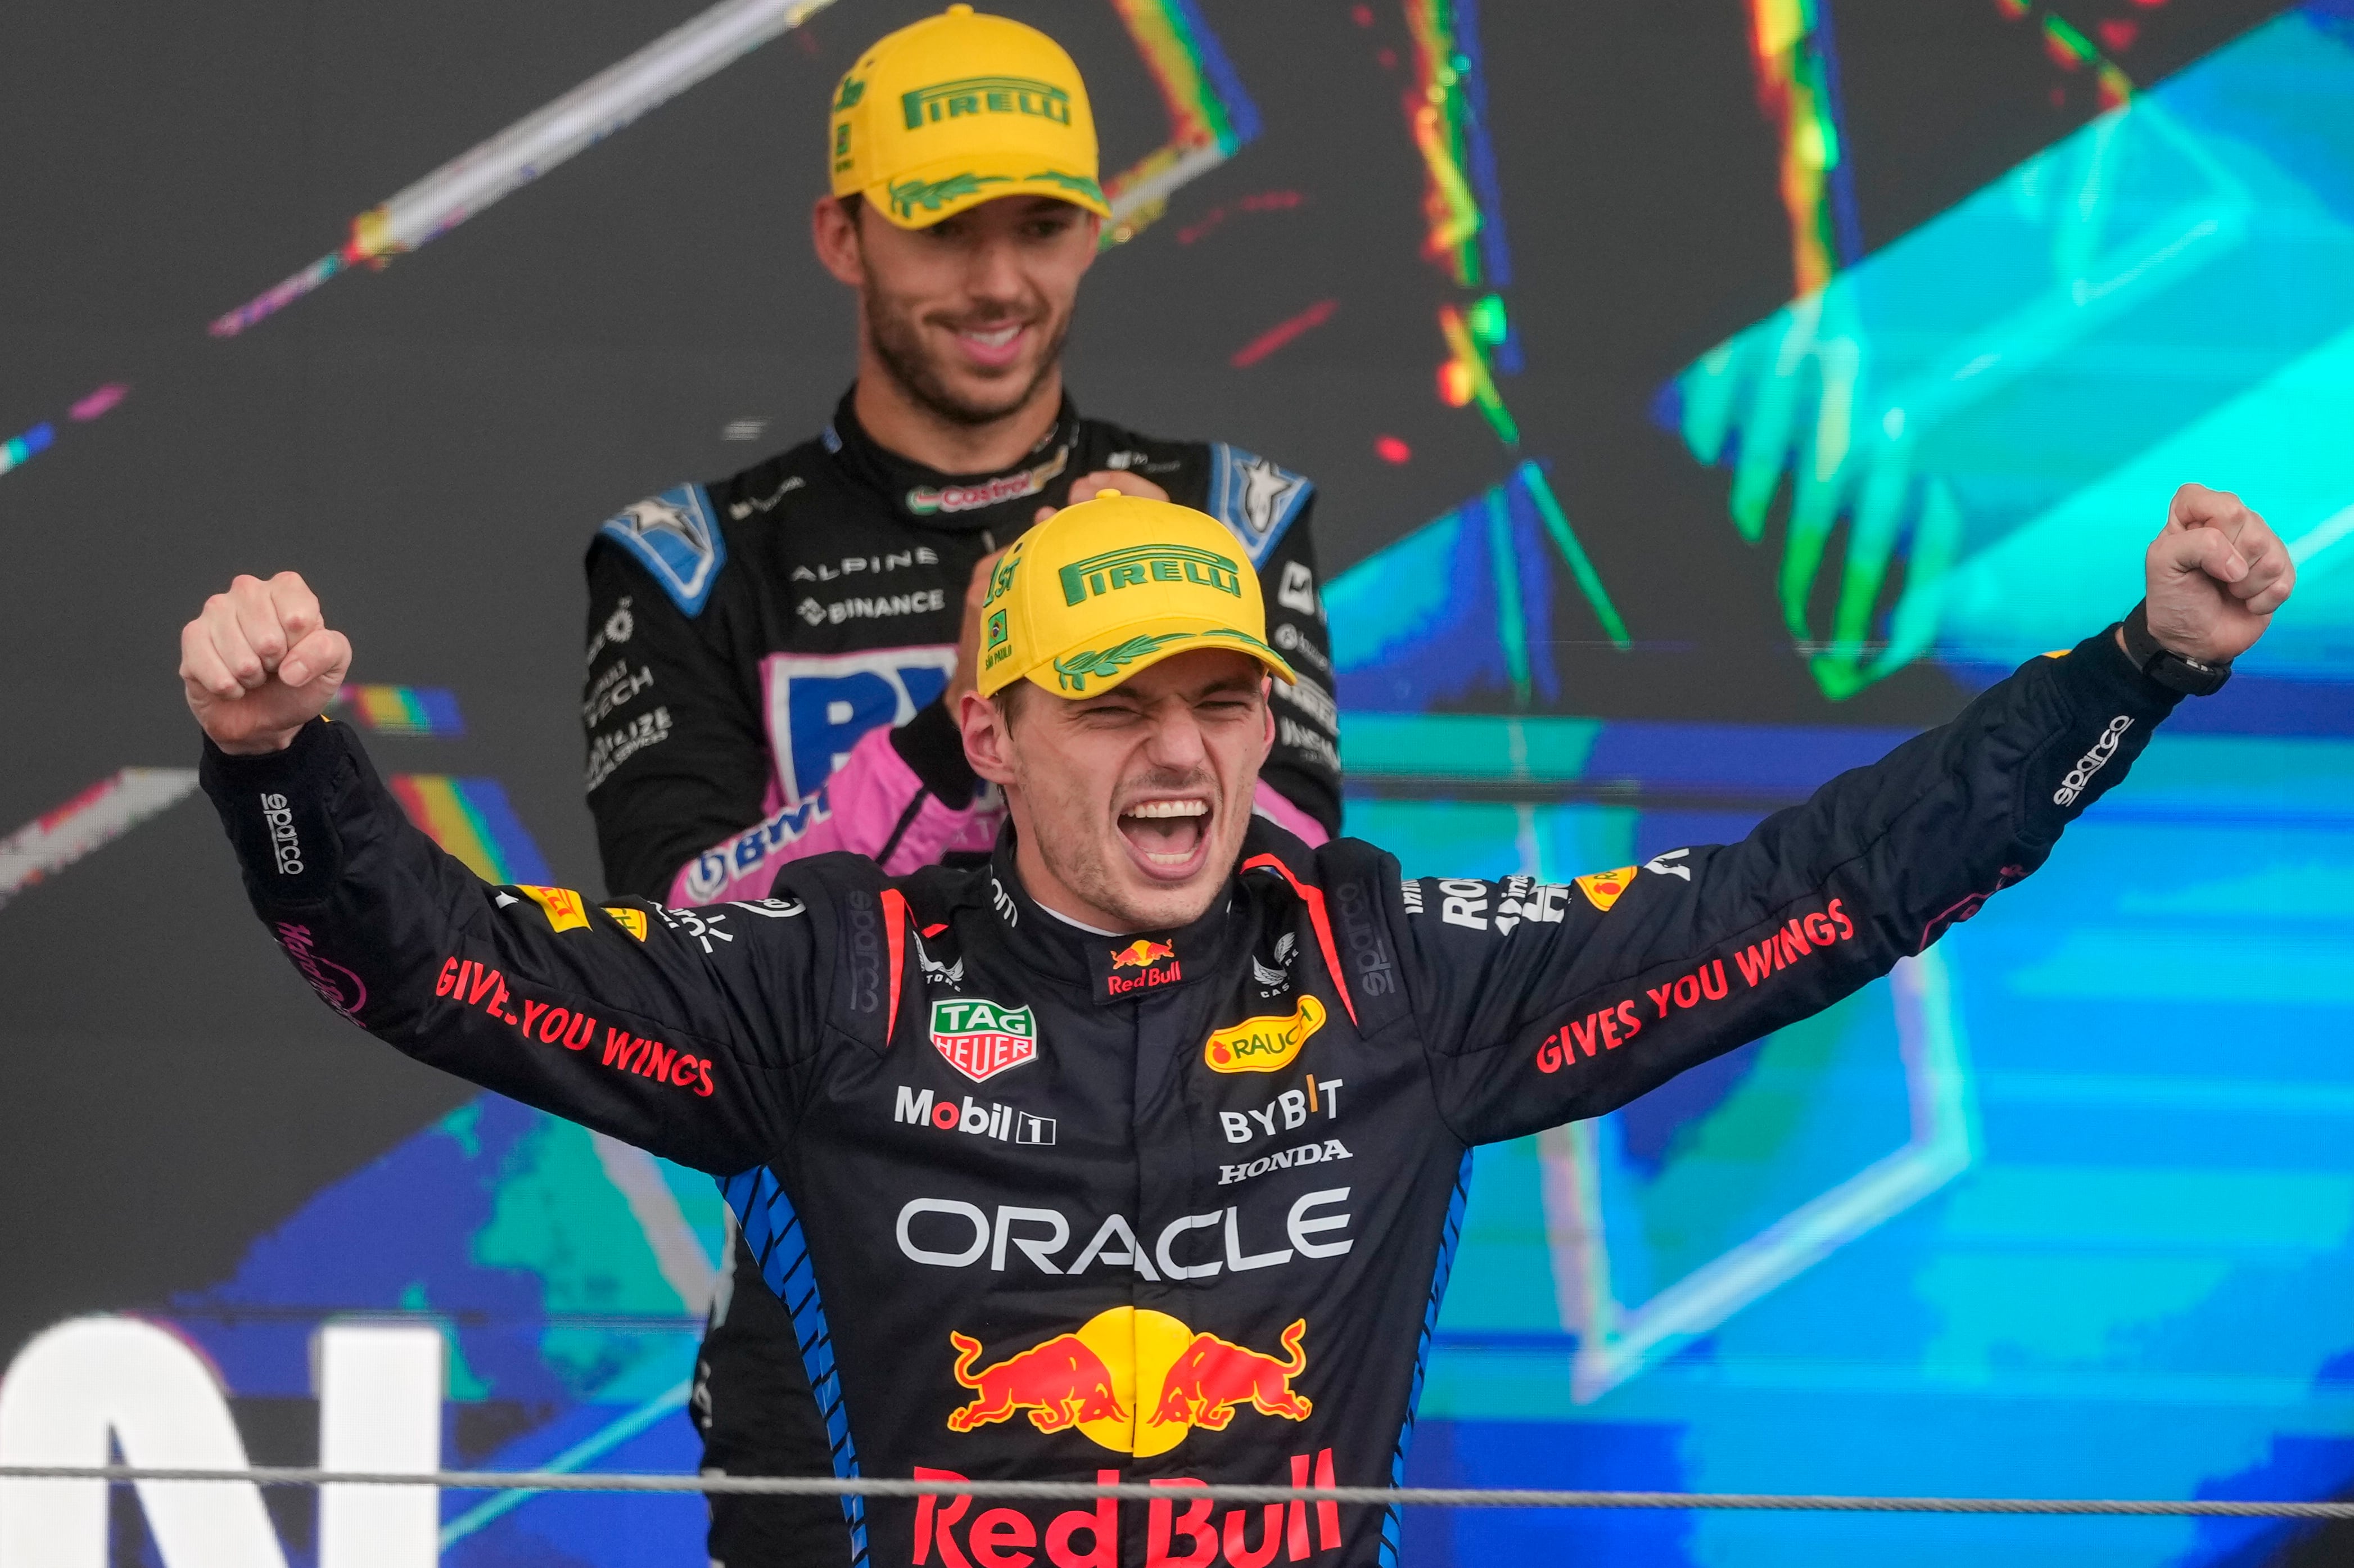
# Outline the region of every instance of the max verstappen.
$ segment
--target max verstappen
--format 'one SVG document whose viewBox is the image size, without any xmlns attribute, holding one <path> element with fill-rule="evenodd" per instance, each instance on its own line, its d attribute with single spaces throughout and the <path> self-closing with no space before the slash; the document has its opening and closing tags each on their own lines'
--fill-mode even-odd
<svg viewBox="0 0 2354 1568">
<path fill-rule="evenodd" d="M 262 920 L 329 1005 L 415 1058 L 717 1176 L 772 1289 L 792 1311 L 843 1474 L 1164 1482 L 1167 1498 L 1058 1510 L 948 1497 L 847 1504 L 852 1561 L 963 1568 L 1393 1563 L 1397 1511 L 1299 1502 L 1216 1510 L 1187 1481 L 1383 1485 L 1401 1475 L 1421 1372 L 1462 1215 L 1472 1147 L 1618 1107 L 1681 1070 L 1826 1007 L 1923 948 L 2046 859 L 2063 827 L 2119 779 L 2184 693 L 2212 691 L 2290 592 L 2294 567 L 2273 532 L 2232 496 L 2186 487 L 2147 556 L 2147 598 L 2125 622 L 2030 663 L 1875 766 L 1845 773 L 1733 846 L 1694 846 L 1567 884 L 1402 878 L 1395 859 L 1352 839 L 1312 849 L 1247 809 L 1273 733 L 1267 682 L 1294 673 L 1267 643 L 1257 581 L 1225 525 L 1174 503 L 1104 493 L 1035 526 L 991 573 L 977 688 L 959 705 L 964 750 L 1009 807 L 989 865 L 892 876 L 848 853 L 791 863 L 770 895 L 693 908 L 482 882 L 408 822 L 347 727 L 320 719 L 352 656 L 299 577 L 240 577 L 184 630 L 182 679 L 207 739 L 202 770 Z"/>
<path fill-rule="evenodd" d="M 1315 492 L 1302 477 L 1229 444 L 1158 440 L 1077 414 L 1064 392 L 1059 358 L 1108 207 L 1087 86 L 1066 50 L 1035 28 L 960 5 L 888 35 L 861 54 L 833 92 L 825 143 L 832 189 L 811 207 L 812 241 L 822 265 L 858 299 L 858 377 L 822 436 L 717 482 L 683 485 L 634 503 L 601 527 L 588 555 L 589 609 L 582 705 L 588 794 L 610 891 L 689 905 L 764 895 L 785 862 L 846 848 L 901 874 L 960 853 L 986 856 L 1003 816 L 1001 801 L 967 764 L 955 715 L 972 680 L 981 564 L 1051 509 L 1103 487 L 1196 505 L 1226 524 L 1260 578 L 1275 642 L 1301 679 L 1284 688 L 1255 807 L 1314 844 L 1339 827 L 1337 727 L 1311 535 Z M 689 1410 L 705 1439 L 704 1468 L 735 1474 L 830 1474 L 832 1458 L 786 1312 L 748 1282 L 755 1271 L 739 1240 L 715 1294 Z M 723 1568 L 811 1568 L 841 1562 L 834 1499 L 712 1497 L 708 1556 Z"/>
</svg>

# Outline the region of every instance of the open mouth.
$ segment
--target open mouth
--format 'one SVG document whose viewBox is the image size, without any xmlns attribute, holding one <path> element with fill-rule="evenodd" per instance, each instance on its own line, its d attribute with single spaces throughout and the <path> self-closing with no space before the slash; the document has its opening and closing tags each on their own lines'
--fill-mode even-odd
<svg viewBox="0 0 2354 1568">
<path fill-rule="evenodd" d="M 1135 802 L 1123 810 L 1118 819 L 1119 829 L 1145 869 L 1159 879 L 1180 880 L 1197 870 L 1207 854 L 1212 809 L 1207 800 L 1196 797 L 1150 799 Z"/>
<path fill-rule="evenodd" d="M 1027 324 L 1015 322 L 957 329 L 955 335 L 962 350 L 970 360 L 984 366 L 996 367 L 1013 364 L 1022 353 Z"/>
</svg>

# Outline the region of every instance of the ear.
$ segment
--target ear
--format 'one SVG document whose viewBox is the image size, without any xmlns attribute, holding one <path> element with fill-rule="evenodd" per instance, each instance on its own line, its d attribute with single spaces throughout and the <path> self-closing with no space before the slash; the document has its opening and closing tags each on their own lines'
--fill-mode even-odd
<svg viewBox="0 0 2354 1568">
<path fill-rule="evenodd" d="M 1273 677 L 1269 674 L 1262 673 L 1261 693 L 1263 715 L 1263 732 L 1258 763 L 1262 768 L 1272 750 L 1276 733 L 1276 721 L 1272 707 L 1272 692 Z"/>
<path fill-rule="evenodd" d="M 823 268 L 839 282 L 854 288 L 863 285 L 864 274 L 858 222 L 836 197 L 829 194 L 818 196 L 811 208 L 811 234 L 814 252 Z"/>
<path fill-rule="evenodd" d="M 968 760 L 976 776 L 1004 788 L 1016 780 L 1011 762 L 1011 738 L 1005 718 L 992 701 L 969 689 L 960 698 L 958 718 Z"/>
</svg>

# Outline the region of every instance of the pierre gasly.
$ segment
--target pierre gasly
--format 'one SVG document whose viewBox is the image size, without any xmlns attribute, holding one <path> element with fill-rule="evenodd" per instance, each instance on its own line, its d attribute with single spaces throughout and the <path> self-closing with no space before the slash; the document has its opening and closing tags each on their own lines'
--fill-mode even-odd
<svg viewBox="0 0 2354 1568">
<path fill-rule="evenodd" d="M 586 786 L 610 890 L 688 905 L 765 894 L 784 861 L 830 850 L 854 850 L 896 874 L 991 846 L 1002 811 L 967 766 L 954 719 L 938 699 L 954 668 L 966 588 L 977 561 L 1023 534 L 1041 506 L 1063 507 L 1073 479 L 1104 470 L 1132 471 L 1230 527 L 1261 576 L 1270 639 L 1303 679 L 1278 694 L 1277 745 L 1263 774 L 1257 810 L 1314 842 L 1339 827 L 1337 716 L 1310 533 L 1314 490 L 1306 479 L 1232 445 L 1150 440 L 1061 407 L 1055 425 L 1018 467 L 1003 474 L 946 476 L 885 450 L 863 430 L 845 395 L 822 436 L 716 483 L 682 485 L 635 503 L 602 525 L 587 556 L 590 599 L 582 715 L 588 744 Z"/>
<path fill-rule="evenodd" d="M 1065 505 L 1073 479 L 1104 470 L 1134 471 L 1228 525 L 1260 574 L 1270 636 L 1300 679 L 1278 690 L 1277 744 L 1261 776 L 1257 810 L 1313 844 L 1339 828 L 1337 722 L 1311 533 L 1316 493 L 1305 478 L 1232 445 L 1153 440 L 1077 414 L 1067 398 L 1040 445 L 1006 473 L 947 476 L 882 448 L 861 428 L 847 395 L 822 436 L 716 483 L 683 485 L 635 503 L 600 528 L 586 560 L 590 594 L 583 697 L 588 790 L 610 891 L 684 906 L 764 895 L 785 863 L 831 850 L 854 850 L 900 874 L 960 853 L 986 855 L 1003 815 L 994 790 L 976 780 L 940 694 L 954 666 L 966 585 L 977 561 L 1026 532 L 1039 507 Z M 827 1474 L 832 1461 L 787 1316 L 765 1292 L 735 1289 L 748 1259 L 738 1243 L 715 1299 L 689 1410 L 705 1441 L 705 1467 L 754 1475 Z M 806 1539 L 837 1514 L 830 1499 L 714 1499 L 712 1555 L 738 1568 L 840 1562 L 839 1552 Z"/>
<path fill-rule="evenodd" d="M 1823 1008 L 1922 948 L 2047 858 L 2062 829 L 2122 777 L 2178 697 L 2132 667 L 2106 631 L 2063 655 L 2040 657 L 1877 765 L 1846 773 L 1732 846 L 1697 846 L 1572 882 L 1402 879 L 1395 860 L 1352 840 L 1313 847 L 1257 821 L 1224 897 L 1189 927 L 1101 938 L 1044 914 L 1020 885 L 1009 825 L 988 865 L 887 877 L 864 859 L 835 854 L 790 863 L 771 895 L 694 909 L 482 883 L 408 823 L 346 726 L 313 720 L 284 752 L 229 758 L 208 746 L 202 777 L 232 837 L 256 910 L 329 1005 L 415 1058 L 719 1177 L 772 1290 L 790 1308 L 842 1469 L 873 1475 L 1167 1482 L 1165 1499 L 1064 1507 L 946 1496 L 847 1507 L 854 1561 L 955 1568 L 1393 1563 L 1396 1511 L 1299 1503 L 1214 1508 L 1186 1480 L 1382 1485 L 1400 1475 L 1423 1363 L 1462 1214 L 1471 1147 L 1608 1111 L 1698 1063 Z"/>
</svg>

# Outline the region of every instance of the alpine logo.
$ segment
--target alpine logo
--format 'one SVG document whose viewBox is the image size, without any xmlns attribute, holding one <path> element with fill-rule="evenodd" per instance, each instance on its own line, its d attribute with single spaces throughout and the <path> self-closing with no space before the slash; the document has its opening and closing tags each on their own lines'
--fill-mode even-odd
<svg viewBox="0 0 2354 1568">
<path fill-rule="evenodd" d="M 944 1059 L 968 1078 L 981 1083 L 1000 1073 L 1035 1060 L 1036 1033 L 1034 1011 L 1028 1007 L 1011 1008 L 983 999 L 941 998 L 931 1002 L 930 1038 Z"/>
<path fill-rule="evenodd" d="M 2065 777 L 2052 798 L 2054 805 L 2073 805 L 2089 786 L 2092 779 L 2113 756 L 2126 730 L 2129 728 L 2132 721 L 2128 715 L 2118 715 L 2112 720 L 2101 736 Z"/>
</svg>

